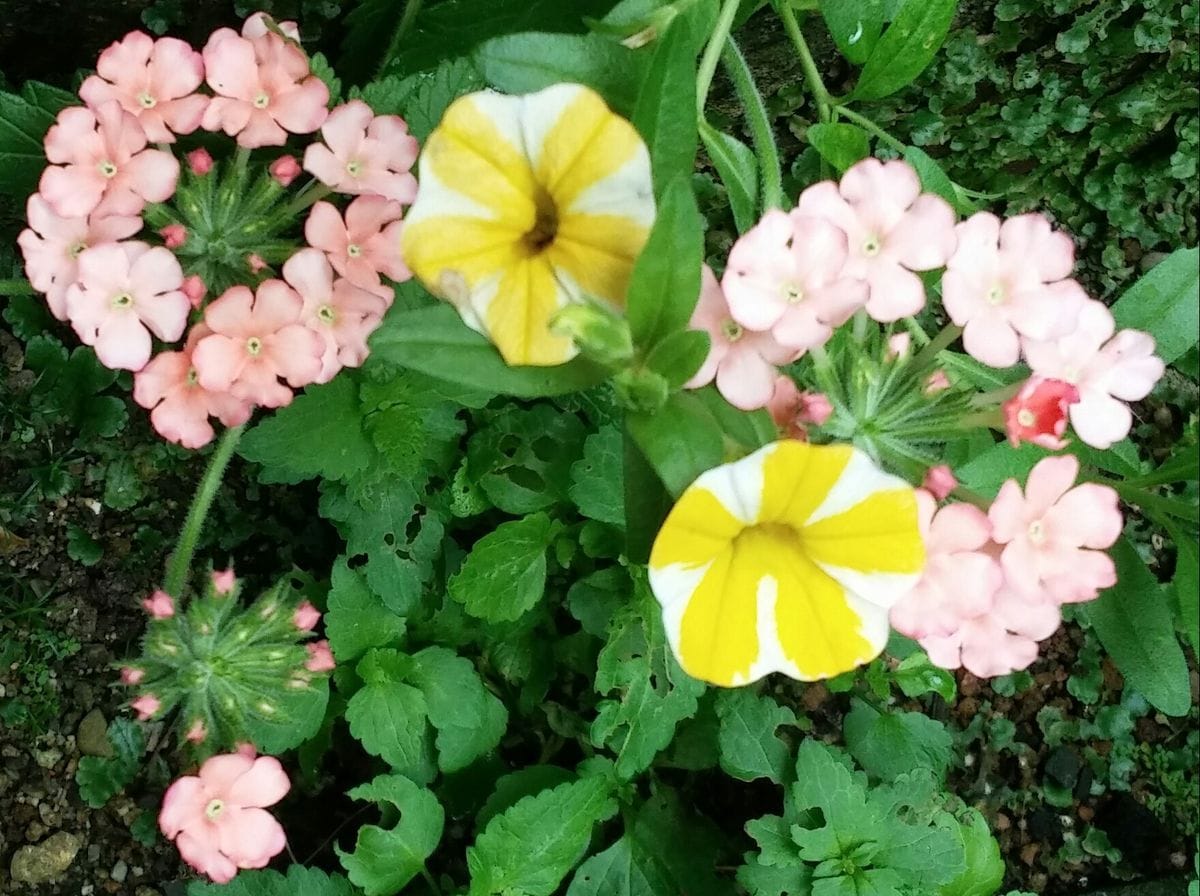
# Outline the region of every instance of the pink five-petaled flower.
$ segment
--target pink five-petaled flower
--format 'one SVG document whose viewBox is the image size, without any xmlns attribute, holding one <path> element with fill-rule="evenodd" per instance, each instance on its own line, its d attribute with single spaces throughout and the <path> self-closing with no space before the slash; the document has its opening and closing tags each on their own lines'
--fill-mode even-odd
<svg viewBox="0 0 1200 896">
<path fill-rule="evenodd" d="M 929 492 L 936 500 L 944 500 L 958 486 L 958 482 L 951 469 L 948 465 L 940 465 L 929 468 L 925 476 L 921 487 Z"/>
<path fill-rule="evenodd" d="M 194 868 L 218 883 L 227 883 L 242 869 L 264 868 L 286 846 L 286 836 L 280 823 L 264 809 L 280 801 L 290 789 L 290 782 L 277 759 L 267 756 L 255 758 L 239 752 L 214 756 L 202 764 L 197 776 L 185 776 L 176 780 L 165 793 L 158 825 L 167 838 L 174 841 L 183 859 Z"/>
<path fill-rule="evenodd" d="M 151 617 L 156 620 L 162 620 L 170 618 L 175 615 L 174 601 L 170 595 L 161 590 L 156 590 L 150 597 L 142 601 L 142 606 Z"/>
<path fill-rule="evenodd" d="M 309 656 L 304 667 L 311 672 L 317 673 L 331 671 L 336 667 L 335 661 L 328 640 L 322 640 L 305 645 Z"/>
<path fill-rule="evenodd" d="M 147 364 L 152 350 L 151 333 L 168 343 L 180 339 L 192 306 L 182 291 L 183 274 L 178 261 L 169 250 L 136 242 L 97 245 L 82 252 L 78 259 L 78 281 L 70 286 L 66 295 L 68 315 L 76 332 L 85 344 L 94 346 L 98 358 L 108 368 L 138 371 Z"/>
<path fill-rule="evenodd" d="M 147 202 L 162 202 L 174 194 L 180 169 L 178 161 L 168 152 L 147 148 L 147 138 L 139 123 L 114 100 L 95 110 L 79 107 L 64 108 L 45 137 L 45 152 L 50 163 L 41 176 L 39 191 L 56 212 L 65 217 L 139 214 Z"/>
<path fill-rule="evenodd" d="M 400 254 L 400 238 L 403 226 L 401 204 L 378 196 L 359 196 L 350 203 L 343 218 L 336 208 L 328 202 L 316 202 L 305 224 L 305 237 L 310 245 L 325 252 L 331 265 L 337 273 L 358 286 L 391 298 L 391 289 L 381 289 L 380 273 L 399 283 L 412 277 Z"/>
<path fill-rule="evenodd" d="M 269 173 L 280 185 L 286 188 L 303 172 L 298 161 L 293 155 L 284 155 L 275 160 L 269 167 Z"/>
<path fill-rule="evenodd" d="M 843 275 L 866 282 L 870 292 L 865 305 L 867 312 L 877 321 L 890 322 L 918 312 L 925 304 L 925 289 L 915 271 L 928 271 L 944 266 L 955 250 L 955 215 L 948 202 L 935 195 L 921 192 L 920 180 L 911 165 L 898 159 L 884 163 L 869 157 L 848 169 L 838 185 L 829 180 L 809 187 L 800 195 L 796 214 L 825 218 L 843 230 L 847 237 L 848 257 Z"/>
<path fill-rule="evenodd" d="M 1076 329 L 1068 335 L 1045 341 L 1025 339 L 1023 345 L 1027 361 L 1035 374 L 1043 378 L 1061 380 L 1079 388 L 1079 400 L 1070 407 L 1070 422 L 1081 440 L 1095 448 L 1106 449 L 1126 436 L 1132 425 L 1132 414 L 1126 402 L 1143 399 L 1163 375 L 1165 368 L 1163 361 L 1154 355 L 1155 341 L 1149 334 L 1134 330 L 1122 330 L 1114 336 L 1115 324 L 1111 313 L 1101 302 L 1087 301 L 1079 312 Z"/>
<path fill-rule="evenodd" d="M 323 345 L 321 369 L 315 380 L 320 383 L 328 382 L 343 367 L 359 367 L 368 355 L 367 339 L 379 324 L 387 305 L 379 295 L 365 290 L 342 278 L 334 280 L 333 271 L 324 254 L 319 249 L 307 248 L 293 254 L 283 266 L 283 276 L 303 299 L 302 322 L 321 338 Z"/>
<path fill-rule="evenodd" d="M 1046 379 L 1035 376 L 1026 381 L 1019 392 L 1002 406 L 1007 433 L 1011 444 L 1016 448 L 1022 442 L 1026 441 L 1051 450 L 1062 450 L 1069 443 L 1062 437 L 1066 431 L 1069 407 L 1079 401 L 1080 395 L 1076 387 L 1060 380 Z"/>
<path fill-rule="evenodd" d="M 771 402 L 776 389 L 777 365 L 789 363 L 797 358 L 797 351 L 781 346 L 769 333 L 749 331 L 733 320 L 723 292 L 712 271 L 705 265 L 702 272 L 702 284 L 699 299 L 689 324 L 691 329 L 708 332 L 712 341 L 709 354 L 700 369 L 683 387 L 690 389 L 701 388 L 715 380 L 718 389 L 727 401 L 740 409 L 749 410 L 765 407 Z"/>
<path fill-rule="evenodd" d="M 336 192 L 351 194 L 371 194 L 410 204 L 416 196 L 416 181 L 410 170 L 418 155 L 418 143 L 408 132 L 407 123 L 397 115 L 376 116 L 367 104 L 359 100 L 353 100 L 334 109 L 320 129 L 326 145 L 315 143 L 306 148 L 303 167 Z"/>
<path fill-rule="evenodd" d="M 224 27 L 213 33 L 203 51 L 207 82 L 217 95 L 210 101 L 201 124 L 207 130 L 221 130 L 231 136 L 236 135 L 239 146 L 246 148 L 284 145 L 289 133 L 300 134 L 311 133 L 321 126 L 327 117 L 328 89 L 319 78 L 311 74 L 307 59 L 301 50 L 278 35 L 269 32 L 251 41 Z"/>
<path fill-rule="evenodd" d="M 153 717 L 162 707 L 161 701 L 154 694 L 144 694 L 130 701 L 130 707 L 136 711 L 139 720 L 146 721 Z"/>
<path fill-rule="evenodd" d="M 139 668 L 126 666 L 121 668 L 120 673 L 120 680 L 123 685 L 130 686 L 134 686 L 140 683 L 145 677 L 145 671 Z"/>
<path fill-rule="evenodd" d="M 988 212 L 980 212 L 956 226 L 957 247 L 942 278 L 943 304 L 954 323 L 964 327 L 963 343 L 967 352 L 983 363 L 1000 369 L 1017 363 L 1020 351 L 1019 335 L 1042 340 L 1070 330 L 1087 296 L 1076 281 L 1068 279 L 1074 263 L 1074 247 L 1068 235 L 1054 230 L 1042 214 L 1024 214 L 1003 221 Z"/>
<path fill-rule="evenodd" d="M 220 596 L 228 595 L 232 591 L 236 581 L 235 570 L 231 567 L 220 571 L 214 570 L 212 573 L 212 582 L 215 593 Z"/>
<path fill-rule="evenodd" d="M 202 56 L 184 41 L 169 37 L 155 40 L 143 32 L 132 32 L 100 53 L 96 68 L 97 74 L 87 77 L 78 93 L 89 107 L 98 108 L 105 102 L 117 100 L 124 110 L 135 116 L 150 141 L 157 143 L 173 143 L 177 134 L 188 134 L 198 128 L 209 98 L 195 92 L 205 78 Z"/>
<path fill-rule="evenodd" d="M 26 273 L 33 287 L 44 294 L 52 314 L 59 320 L 67 320 L 66 294 L 69 286 L 78 279 L 78 256 L 86 249 L 99 243 L 119 241 L 131 236 L 141 229 L 142 220 L 135 216 L 98 216 L 64 217 L 58 214 L 40 194 L 32 194 L 27 203 L 27 218 L 29 225 L 17 238 L 24 258 Z"/>
<path fill-rule="evenodd" d="M 194 175 L 201 176 L 208 174 L 213 168 L 214 161 L 210 153 L 205 148 L 198 148 L 186 154 L 186 158 L 189 168 Z"/>
<path fill-rule="evenodd" d="M 215 434 L 209 418 L 216 417 L 226 426 L 236 426 L 246 422 L 252 414 L 252 404 L 224 392 L 210 391 L 200 385 L 192 357 L 196 343 L 211 332 L 202 324 L 198 324 L 191 329 L 185 349 L 158 353 L 142 370 L 135 374 L 133 396 L 138 405 L 151 410 L 150 419 L 156 431 L 164 438 L 190 449 L 196 449 L 210 442 Z"/>
<path fill-rule="evenodd" d="M 1080 466 L 1073 454 L 1045 458 L 1032 468 L 1023 493 L 1015 479 L 1005 482 L 989 510 L 994 542 L 1005 546 L 1000 559 L 1009 587 L 1030 598 L 1043 595 L 1057 603 L 1088 601 L 1096 597 L 1100 589 L 1112 586 L 1116 581 L 1115 565 L 1104 550 L 1112 545 L 1121 533 L 1123 522 L 1114 488 L 1089 482 L 1073 487 Z"/>
<path fill-rule="evenodd" d="M 919 522 L 925 537 L 927 560 L 922 578 L 890 611 L 891 624 L 899 631 L 912 638 L 950 635 L 965 620 L 973 618 L 989 610 L 994 595 L 1004 580 L 998 561 L 983 550 L 991 538 L 991 524 L 983 511 L 969 504 L 955 502 L 937 510 L 937 499 L 923 488 L 916 491 Z"/>
<path fill-rule="evenodd" d="M 293 623 L 298 630 L 303 631 L 312 631 L 321 618 L 321 614 L 312 603 L 307 600 L 298 605 L 293 615 Z"/>
<path fill-rule="evenodd" d="M 1027 668 L 1037 658 L 1038 642 L 1050 636 L 1061 625 L 1061 611 L 1053 602 L 1024 596 L 1005 584 L 995 594 L 987 611 L 961 622 L 954 632 L 944 636 L 930 635 L 917 639 L 933 664 L 948 669 L 965 668 L 977 677 L 988 678 L 1007 674 Z"/>
<path fill-rule="evenodd" d="M 280 407 L 291 403 L 293 391 L 277 381 L 282 377 L 293 389 L 314 382 L 321 371 L 324 344 L 320 336 L 301 324 L 303 305 L 301 297 L 283 281 L 272 279 L 259 285 L 255 294 L 246 286 L 234 286 L 206 307 L 205 322 L 213 332 L 198 340 L 192 356 L 199 384 L 209 391 L 231 393 L 234 397 L 266 407 Z"/>
<path fill-rule="evenodd" d="M 804 350 L 825 344 L 834 328 L 845 322 L 866 301 L 867 289 L 864 282 L 842 276 L 847 255 L 846 235 L 829 221 L 770 209 L 752 229 L 738 239 L 730 253 L 727 268 L 721 282 L 734 321 L 753 331 L 770 331 L 775 340 L 791 349 Z"/>
</svg>

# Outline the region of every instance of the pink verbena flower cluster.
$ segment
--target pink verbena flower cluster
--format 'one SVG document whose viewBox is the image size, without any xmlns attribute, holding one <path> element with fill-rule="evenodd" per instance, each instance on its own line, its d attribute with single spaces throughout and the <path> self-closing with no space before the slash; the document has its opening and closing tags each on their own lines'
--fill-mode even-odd
<svg viewBox="0 0 1200 896">
<path fill-rule="evenodd" d="M 929 559 L 923 576 L 915 587 L 890 610 L 894 629 L 918 641 L 934 663 L 950 670 L 963 667 L 979 677 L 991 677 L 1026 668 L 1037 656 L 1038 644 L 1059 628 L 1063 604 L 1089 601 L 1116 582 L 1115 566 L 1104 550 L 1117 540 L 1124 524 L 1114 489 L 1094 483 L 1075 484 L 1080 465 L 1072 455 L 1044 458 L 1030 472 L 1024 491 L 1014 479 L 1006 482 L 986 513 L 973 505 L 954 502 L 937 509 L 937 498 L 927 490 L 918 490 L 918 503 Z"/>
<path fill-rule="evenodd" d="M 260 12 L 247 20 L 240 34 L 226 27 L 215 32 L 200 52 L 179 40 L 133 32 L 104 51 L 79 91 L 85 106 L 64 109 L 45 137 L 48 165 L 27 207 L 29 227 L 19 237 L 28 276 L 58 319 L 67 321 L 105 366 L 135 372 L 134 400 L 151 411 L 151 423 L 164 438 L 195 449 L 214 438 L 213 417 L 228 427 L 246 423 L 256 406 L 272 408 L 288 405 L 296 388 L 329 381 L 342 367 L 362 365 L 368 353 L 367 340 L 394 299 L 391 282 L 411 277 L 398 252 L 404 207 L 415 197 L 416 181 L 410 171 L 419 148 L 399 116 L 377 116 L 358 99 L 329 111 L 329 90 L 311 71 L 294 23 L 274 23 Z M 294 135 L 315 135 L 303 151 L 304 168 L 317 177 L 289 204 L 283 192 L 303 171 L 294 154 L 263 160 L 257 180 L 247 172 L 251 150 L 285 146 Z M 198 131 L 220 132 L 237 139 L 238 157 L 222 167 L 205 147 L 182 151 L 179 140 Z M 332 193 L 355 196 L 344 211 L 322 197 Z M 315 202 L 301 233 L 294 225 L 299 213 Z"/>
</svg>

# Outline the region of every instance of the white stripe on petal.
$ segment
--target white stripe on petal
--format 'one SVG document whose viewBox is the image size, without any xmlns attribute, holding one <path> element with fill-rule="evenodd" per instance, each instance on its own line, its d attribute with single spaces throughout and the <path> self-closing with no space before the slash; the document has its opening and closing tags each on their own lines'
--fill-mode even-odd
<svg viewBox="0 0 1200 896">
<path fill-rule="evenodd" d="M 764 464 L 779 443 L 775 442 L 768 445 L 734 463 L 725 464 L 703 473 L 691 487 L 699 487 L 711 491 L 730 514 L 748 526 L 753 525 L 758 521 L 764 484 Z"/>
<path fill-rule="evenodd" d="M 649 154 L 644 144 L 639 141 L 633 156 L 615 172 L 591 185 L 572 202 L 564 214 L 584 214 L 613 215 L 629 218 L 633 224 L 647 228 L 652 225 L 655 217 L 655 205 L 651 185 L 651 171 Z"/>
<path fill-rule="evenodd" d="M 868 455 L 856 448 L 852 452 L 850 461 L 823 501 L 805 521 L 805 525 L 811 525 L 823 519 L 843 513 L 879 491 L 912 488 L 908 483 L 879 469 Z"/>
<path fill-rule="evenodd" d="M 819 567 L 844 588 L 850 596 L 884 611 L 891 607 L 912 589 L 920 578 L 921 574 L 870 572 L 817 563 Z"/>
<path fill-rule="evenodd" d="M 500 216 L 497 210 L 483 205 L 466 195 L 455 190 L 443 182 L 436 174 L 426 155 L 422 155 L 419 166 L 419 187 L 418 198 L 405 215 L 405 226 L 410 227 L 426 219 L 450 216 L 459 216 L 492 221 L 498 220 Z"/>
<path fill-rule="evenodd" d="M 522 97 L 521 123 L 527 156 L 535 170 L 539 164 L 546 137 L 558 123 L 566 109 L 586 90 L 581 85 L 564 83 L 555 85 Z"/>
</svg>

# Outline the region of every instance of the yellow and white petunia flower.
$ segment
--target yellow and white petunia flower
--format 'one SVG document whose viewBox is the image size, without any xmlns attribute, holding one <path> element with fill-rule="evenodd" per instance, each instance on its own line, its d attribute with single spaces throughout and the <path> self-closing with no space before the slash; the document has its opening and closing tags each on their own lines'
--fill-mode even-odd
<svg viewBox="0 0 1200 896">
<path fill-rule="evenodd" d="M 621 309 L 633 264 L 645 243 L 655 214 L 648 149 L 630 123 L 610 111 L 599 94 L 579 85 L 559 84 L 530 95 L 510 96 L 484 90 L 455 100 L 426 144 L 419 164 L 420 191 L 406 219 L 401 243 L 407 264 L 432 292 L 454 304 L 468 325 L 491 339 L 508 364 L 548 366 L 567 362 L 577 351 L 569 338 L 550 333 L 548 322 L 557 309 L 591 296 Z"/>
<path fill-rule="evenodd" d="M 722 686 L 740 686 L 774 671 L 805 681 L 832 677 L 869 661 L 880 653 L 888 640 L 888 608 L 914 585 L 926 563 L 914 492 L 907 483 L 880 470 L 864 453 L 848 445 L 814 445 L 797 441 L 774 442 L 745 458 L 703 473 L 682 495 L 659 532 L 650 557 L 649 582 L 662 608 L 667 636 L 683 669 L 694 677 Z"/>
</svg>

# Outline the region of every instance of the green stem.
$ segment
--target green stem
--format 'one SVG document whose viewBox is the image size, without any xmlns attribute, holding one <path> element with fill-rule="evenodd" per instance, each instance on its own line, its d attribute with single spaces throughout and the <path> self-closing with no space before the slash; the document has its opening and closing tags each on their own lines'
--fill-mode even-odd
<svg viewBox="0 0 1200 896">
<path fill-rule="evenodd" d="M 838 106 L 836 110 L 837 114 L 857 124 L 893 148 L 902 153 L 907 149 L 906 144 L 883 129 L 870 119 L 845 106 Z"/>
<path fill-rule="evenodd" d="M 747 126 L 750 133 L 759 165 L 762 188 L 762 202 L 764 210 L 783 207 L 782 172 L 779 153 L 769 116 L 745 58 L 733 39 L 728 38 L 722 56 L 722 61 L 743 107 Z"/>
<path fill-rule="evenodd" d="M 395 55 L 402 41 L 412 27 L 421 8 L 423 0 L 407 0 L 402 16 L 376 71 L 376 79 L 381 77 L 389 62 Z"/>
<path fill-rule="evenodd" d="M 278 214 L 284 220 L 289 220 L 331 194 L 333 189 L 318 181 L 314 181 L 307 185 L 293 202 L 289 204 Z"/>
<path fill-rule="evenodd" d="M 35 295 L 37 292 L 28 281 L 22 278 L 0 280 L 0 295 L 10 296 L 21 295 Z"/>
<path fill-rule="evenodd" d="M 934 363 L 938 354 L 956 340 L 962 334 L 962 328 L 952 324 L 947 324 L 920 352 L 916 354 L 911 362 L 914 370 L 919 373 Z"/>
<path fill-rule="evenodd" d="M 422 867 L 421 874 L 435 896 L 441 896 L 441 890 L 432 874 L 424 867 Z"/>
<path fill-rule="evenodd" d="M 778 8 L 785 30 L 798 52 L 805 78 L 816 102 L 820 122 L 830 122 L 833 103 L 831 97 L 821 77 L 811 52 L 804 37 L 793 9 L 786 2 L 780 4 Z"/>
<path fill-rule="evenodd" d="M 217 445 L 191 504 L 175 550 L 169 557 L 163 590 L 176 599 L 181 598 L 188 579 L 192 558 L 206 518 L 222 481 L 224 473 L 230 461 L 245 426 L 243 425 L 226 430 Z"/>
<path fill-rule="evenodd" d="M 697 114 L 700 119 L 704 118 L 705 105 L 718 62 L 731 33 L 733 23 L 742 0 L 724 0 L 718 19 L 700 62 L 697 75 Z"/>
<path fill-rule="evenodd" d="M 1026 383 L 1022 381 L 977 394 L 971 400 L 972 405 L 978 407 L 985 407 L 996 404 L 1002 404 L 1016 395 Z"/>
</svg>

